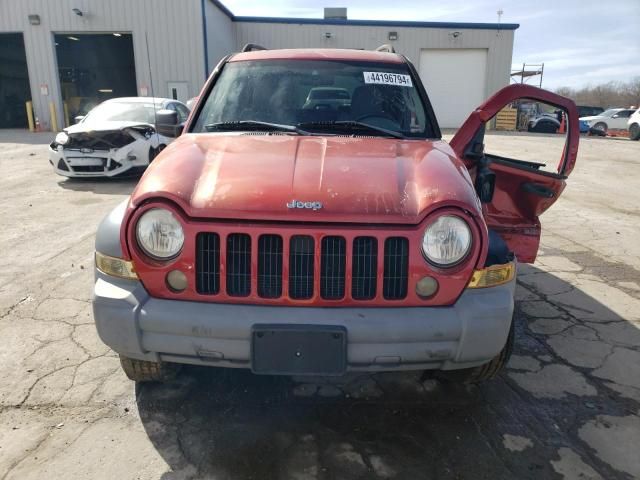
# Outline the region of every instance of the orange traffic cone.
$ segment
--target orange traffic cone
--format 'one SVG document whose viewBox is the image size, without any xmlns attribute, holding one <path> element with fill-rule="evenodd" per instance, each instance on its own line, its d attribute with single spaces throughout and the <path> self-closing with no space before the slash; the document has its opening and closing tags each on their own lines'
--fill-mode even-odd
<svg viewBox="0 0 640 480">
<path fill-rule="evenodd" d="M 560 134 L 565 134 L 566 132 L 565 119 L 565 115 L 564 112 L 561 116 L 561 120 L 558 132 Z"/>
</svg>

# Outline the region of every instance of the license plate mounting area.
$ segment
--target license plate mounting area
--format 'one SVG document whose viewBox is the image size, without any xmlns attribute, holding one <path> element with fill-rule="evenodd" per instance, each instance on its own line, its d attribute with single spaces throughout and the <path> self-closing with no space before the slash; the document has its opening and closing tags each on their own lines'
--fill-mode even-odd
<svg viewBox="0 0 640 480">
<path fill-rule="evenodd" d="M 345 373 L 347 361 L 347 329 L 341 326 L 316 325 L 260 324 L 252 326 L 252 338 L 251 343 L 252 371 L 257 374 L 280 375 L 318 375 L 337 376 Z"/>
</svg>

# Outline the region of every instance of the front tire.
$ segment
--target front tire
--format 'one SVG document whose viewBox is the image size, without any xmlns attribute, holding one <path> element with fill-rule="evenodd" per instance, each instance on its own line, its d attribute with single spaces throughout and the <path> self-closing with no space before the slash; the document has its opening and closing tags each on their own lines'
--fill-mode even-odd
<svg viewBox="0 0 640 480">
<path fill-rule="evenodd" d="M 136 382 L 164 382 L 175 378 L 179 369 L 179 365 L 162 362 L 155 362 L 139 360 L 120 355 L 120 361 L 123 370 L 129 379 Z"/>
<path fill-rule="evenodd" d="M 436 375 L 443 380 L 458 383 L 471 384 L 483 382 L 495 378 L 507 364 L 512 354 L 515 342 L 514 322 L 512 321 L 510 329 L 505 345 L 499 354 L 487 363 L 476 367 L 464 369 L 448 371 L 441 371 Z"/>
<path fill-rule="evenodd" d="M 636 123 L 633 123 L 629 128 L 629 137 L 630 139 L 635 141 L 640 140 L 640 125 Z"/>
<path fill-rule="evenodd" d="M 601 132 L 604 134 L 606 134 L 608 127 L 606 123 L 602 122 L 599 122 L 594 125 L 593 129 Z"/>
</svg>

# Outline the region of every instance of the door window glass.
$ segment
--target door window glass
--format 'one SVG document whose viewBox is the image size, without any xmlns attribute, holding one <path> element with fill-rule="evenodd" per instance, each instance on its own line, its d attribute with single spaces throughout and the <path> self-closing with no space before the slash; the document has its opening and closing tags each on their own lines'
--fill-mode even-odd
<svg viewBox="0 0 640 480">
<path fill-rule="evenodd" d="M 181 104 L 177 103 L 176 102 L 175 107 L 178 113 L 179 121 L 181 123 L 185 122 L 187 119 L 190 113 L 188 109 L 184 106 Z"/>
</svg>

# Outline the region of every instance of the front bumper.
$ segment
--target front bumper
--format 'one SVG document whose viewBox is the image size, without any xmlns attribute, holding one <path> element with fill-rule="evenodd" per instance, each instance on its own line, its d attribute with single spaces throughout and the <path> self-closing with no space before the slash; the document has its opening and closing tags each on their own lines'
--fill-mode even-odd
<svg viewBox="0 0 640 480">
<path fill-rule="evenodd" d="M 284 307 L 224 304 L 159 299 L 150 297 L 139 281 L 125 280 L 105 275 L 98 270 L 94 289 L 93 310 L 98 333 L 103 342 L 122 355 L 141 360 L 174 362 L 224 367 L 251 368 L 251 327 L 257 324 L 331 325 L 344 327 L 347 331 L 347 358 L 349 371 L 374 371 L 440 369 L 447 370 L 472 367 L 488 362 L 500 352 L 505 344 L 512 320 L 515 280 L 500 286 L 482 289 L 467 289 L 452 307 L 334 308 Z"/>
<path fill-rule="evenodd" d="M 149 155 L 150 143 L 142 139 L 138 139 L 123 147 L 106 150 L 96 150 L 85 154 L 80 150 L 65 149 L 60 146 L 56 148 L 49 147 L 49 161 L 57 174 L 68 177 L 110 177 L 122 174 L 134 168 L 143 168 L 149 164 Z"/>
</svg>

